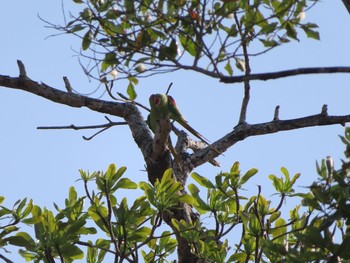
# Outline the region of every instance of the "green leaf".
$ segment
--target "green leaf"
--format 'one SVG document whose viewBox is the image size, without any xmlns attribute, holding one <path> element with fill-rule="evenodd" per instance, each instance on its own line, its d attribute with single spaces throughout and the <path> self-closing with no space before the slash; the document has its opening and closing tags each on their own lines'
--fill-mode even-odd
<svg viewBox="0 0 350 263">
<path fill-rule="evenodd" d="M 240 172 L 239 167 L 240 163 L 238 161 L 234 163 L 230 170 L 230 173 L 238 173 L 239 175 Z"/>
<path fill-rule="evenodd" d="M 144 182 L 140 182 L 139 185 L 140 189 L 142 189 L 145 193 L 146 196 L 150 203 L 154 206 L 156 206 L 156 200 L 154 191 L 154 187 L 148 183 Z"/>
<path fill-rule="evenodd" d="M 17 215 L 21 214 L 22 210 L 26 204 L 27 199 L 25 197 L 18 205 L 15 210 L 16 214 L 19 214 Z"/>
<path fill-rule="evenodd" d="M 84 36 L 83 39 L 82 44 L 82 48 L 83 50 L 87 50 L 89 47 L 92 41 L 92 37 L 93 35 L 90 29 Z"/>
<path fill-rule="evenodd" d="M 103 60 L 101 64 L 101 71 L 104 72 L 108 69 L 108 67 L 114 68 L 112 67 L 117 64 L 116 53 L 114 52 L 110 52 L 106 54 L 104 59 Z"/>
<path fill-rule="evenodd" d="M 266 23 L 268 24 L 263 25 L 260 31 L 260 34 L 269 34 L 275 31 L 276 27 L 277 27 L 278 23 Z"/>
<path fill-rule="evenodd" d="M 254 168 L 252 169 L 251 169 L 244 174 L 240 180 L 240 184 L 243 185 L 253 176 L 259 171 L 255 168 Z"/>
<path fill-rule="evenodd" d="M 252 217 L 251 217 L 248 223 L 249 227 L 249 229 L 252 235 L 256 237 L 257 236 L 259 235 L 261 231 L 261 227 L 260 226 L 259 221 L 256 217 L 256 216 Z"/>
<path fill-rule="evenodd" d="M 197 53 L 196 50 L 196 46 L 192 38 L 187 35 L 183 35 L 181 34 L 179 38 L 180 40 L 180 42 L 183 47 L 188 53 L 194 57 L 195 57 Z"/>
<path fill-rule="evenodd" d="M 290 180 L 290 176 L 288 171 L 285 167 L 281 167 L 281 169 L 280 170 L 285 177 L 287 182 L 288 181 Z"/>
<path fill-rule="evenodd" d="M 300 176 L 302 174 L 298 173 L 296 174 L 295 174 L 290 182 L 290 187 L 292 187 L 295 183 L 296 181 Z"/>
<path fill-rule="evenodd" d="M 124 29 L 118 25 L 114 24 L 114 23 L 107 19 L 102 19 L 100 22 L 100 24 L 102 28 L 107 35 L 108 36 L 113 37 L 117 34 L 122 34 L 124 33 Z"/>
<path fill-rule="evenodd" d="M 37 256 L 37 255 L 26 250 L 20 249 L 19 249 L 18 253 L 19 251 L 19 253 L 26 261 L 27 262 L 33 261 Z"/>
<path fill-rule="evenodd" d="M 69 202 L 70 204 L 74 204 L 77 200 L 77 193 L 74 187 L 72 185 L 69 190 Z"/>
<path fill-rule="evenodd" d="M 308 27 L 304 26 L 302 26 L 302 28 L 307 36 L 308 37 L 316 40 L 320 40 L 320 35 L 318 31 L 313 30 Z"/>
<path fill-rule="evenodd" d="M 137 95 L 136 91 L 135 90 L 134 83 L 133 85 L 132 81 L 130 81 L 128 86 L 127 89 L 127 94 L 129 95 L 129 99 L 132 101 L 136 99 Z"/>
<path fill-rule="evenodd" d="M 275 226 L 271 231 L 271 235 L 272 233 L 273 238 L 278 238 L 279 241 L 285 241 L 286 237 L 285 236 L 287 231 L 287 227 L 286 222 L 283 218 L 278 218 L 275 222 Z"/>
<path fill-rule="evenodd" d="M 286 22 L 285 27 L 285 28 L 287 32 L 287 36 L 293 39 L 298 40 L 300 40 L 297 37 L 297 32 L 293 23 L 289 22 Z"/>
<path fill-rule="evenodd" d="M 126 12 L 130 14 L 135 12 L 135 10 L 134 1 L 132 0 L 124 0 L 124 4 L 126 11 Z"/>
<path fill-rule="evenodd" d="M 106 180 L 110 180 L 116 173 L 116 166 L 113 162 L 112 164 L 110 164 L 105 175 Z M 117 177 L 116 179 L 118 179 Z"/>
<path fill-rule="evenodd" d="M 283 191 L 283 182 L 281 178 L 277 178 L 276 176 L 271 174 L 271 175 L 268 176 L 268 177 L 272 182 L 273 180 L 273 185 L 277 192 L 278 191 L 280 193 L 284 192 Z"/>
<path fill-rule="evenodd" d="M 114 191 L 120 188 L 125 189 L 137 189 L 137 184 L 129 179 L 127 178 L 121 178 L 117 183 L 113 189 Z"/>
<path fill-rule="evenodd" d="M 78 246 L 71 244 L 67 244 L 60 248 L 60 251 L 64 257 L 65 258 L 76 260 L 85 258 L 84 257 L 84 253 Z"/>
<path fill-rule="evenodd" d="M 172 41 L 169 47 L 165 45 L 161 45 L 159 49 L 159 54 L 158 56 L 159 60 L 171 59 L 175 59 L 177 55 L 177 45 L 175 41 Z"/>
<path fill-rule="evenodd" d="M 350 244 L 350 236 L 347 236 L 342 242 L 338 248 L 338 250 L 336 254 L 342 258 L 345 258 L 349 259 L 350 257 L 350 248 L 349 250 Z"/>
<path fill-rule="evenodd" d="M 91 206 L 88 210 L 88 214 L 94 221 L 99 228 L 104 231 L 108 233 L 108 231 L 109 231 L 107 227 L 104 223 L 104 221 L 107 217 L 108 211 L 106 207 L 101 206 L 95 207 L 97 206 Z M 102 220 L 103 218 L 104 220 Z"/>
<path fill-rule="evenodd" d="M 10 244 L 16 246 L 25 247 L 27 250 L 34 251 L 35 247 L 35 242 L 28 233 L 24 232 L 20 232 L 15 235 L 16 236 L 11 236 L 5 239 L 10 243 Z"/>
<path fill-rule="evenodd" d="M 273 212 L 270 217 L 269 220 L 270 223 L 274 222 L 276 220 L 280 217 L 281 213 L 281 211 L 276 211 L 278 212 Z"/>
<path fill-rule="evenodd" d="M 228 262 L 245 262 L 247 261 L 247 257 L 248 257 L 247 253 L 243 252 L 238 252 L 234 254 L 228 259 Z"/>
<path fill-rule="evenodd" d="M 141 242 L 145 240 L 149 237 L 151 233 L 151 229 L 148 227 L 141 227 L 137 229 L 129 236 L 128 240 L 131 242 Z"/>
<path fill-rule="evenodd" d="M 232 75 L 233 77 L 233 70 L 231 66 L 230 60 L 228 60 L 227 63 L 224 68 L 225 68 L 225 69 L 231 77 Z"/>
<path fill-rule="evenodd" d="M 195 200 L 193 196 L 186 194 L 181 194 L 183 195 L 179 196 L 179 201 L 183 203 L 186 203 L 190 205 L 194 205 L 195 204 Z"/>
<path fill-rule="evenodd" d="M 85 29 L 85 27 L 81 25 L 74 25 L 76 26 L 72 27 L 73 28 L 68 31 L 71 33 L 75 33 L 84 29 Z"/>
<path fill-rule="evenodd" d="M 275 40 L 265 39 L 259 38 L 259 42 L 260 41 L 263 43 L 264 47 L 274 47 L 278 45 L 278 41 L 277 43 Z"/>
<path fill-rule="evenodd" d="M 19 228 L 17 226 L 11 225 L 13 226 L 8 226 L 4 228 L 1 228 L 0 231 L 1 229 L 0 234 L 0 245 L 2 242 L 2 238 L 9 234 L 18 230 Z"/>
<path fill-rule="evenodd" d="M 213 183 L 208 179 L 207 178 L 202 176 L 195 172 L 194 171 L 191 175 L 193 179 L 199 183 L 201 185 L 207 188 L 209 188 L 214 189 L 215 187 Z"/>
<path fill-rule="evenodd" d="M 200 192 L 197 186 L 193 184 L 189 184 L 188 187 L 189 190 L 191 194 L 194 198 L 196 202 L 196 204 L 194 204 L 194 206 L 200 214 L 204 214 L 211 210 L 209 205 L 202 200 L 199 195 L 199 191 Z"/>
</svg>

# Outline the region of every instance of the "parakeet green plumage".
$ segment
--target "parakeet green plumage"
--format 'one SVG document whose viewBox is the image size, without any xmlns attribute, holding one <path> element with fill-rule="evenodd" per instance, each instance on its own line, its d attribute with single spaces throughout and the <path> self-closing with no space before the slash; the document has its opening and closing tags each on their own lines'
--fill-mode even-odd
<svg viewBox="0 0 350 263">
<path fill-rule="evenodd" d="M 162 94 L 152 94 L 149 99 L 150 106 L 151 108 L 150 113 L 147 120 L 149 126 L 151 130 L 155 133 L 157 125 L 157 120 L 164 117 L 169 114 L 166 95 L 162 96 Z"/>
<path fill-rule="evenodd" d="M 172 96 L 169 96 L 168 94 L 168 106 L 169 110 L 170 118 L 174 120 L 190 132 L 196 137 L 200 140 L 204 142 L 209 145 L 211 145 L 210 144 L 206 138 L 189 125 L 187 121 L 183 116 L 176 105 L 176 103 Z"/>
<path fill-rule="evenodd" d="M 157 125 L 157 121 L 161 118 L 169 118 L 169 112 L 168 107 L 167 96 L 163 94 L 154 94 L 150 96 L 149 101 L 151 108 L 150 113 L 148 116 L 147 121 L 148 125 L 153 132 L 154 133 L 156 133 Z M 179 157 L 174 148 L 172 145 L 170 135 L 168 138 L 168 147 L 172 154 L 180 169 L 182 170 L 181 163 L 180 165 Z"/>
<path fill-rule="evenodd" d="M 216 148 L 212 146 L 206 138 L 190 126 L 177 107 L 175 101 L 171 96 L 164 94 L 153 94 L 150 98 L 151 112 L 149 116 L 149 124 L 152 130 L 156 128 L 156 119 L 162 116 L 169 115 L 169 118 L 177 122 L 191 133 L 200 140 L 210 146 L 215 151 L 220 154 L 220 153 Z"/>
</svg>

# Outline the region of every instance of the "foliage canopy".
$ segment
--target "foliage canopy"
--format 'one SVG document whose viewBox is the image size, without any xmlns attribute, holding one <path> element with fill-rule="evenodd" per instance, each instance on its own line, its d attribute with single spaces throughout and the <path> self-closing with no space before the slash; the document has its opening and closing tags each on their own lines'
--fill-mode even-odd
<svg viewBox="0 0 350 263">
<path fill-rule="evenodd" d="M 135 1 L 92 0 L 88 1 L 77 0 L 73 1 L 86 7 L 64 27 L 57 27 L 65 32 L 76 34 L 82 38 L 82 49 L 93 51 L 84 54 L 91 57 L 95 65 L 85 71 L 89 74 L 96 68 L 100 80 L 105 83 L 114 81 L 117 75 L 119 79 L 125 78 L 129 79 L 128 93 L 131 99 L 135 99 L 134 85 L 138 83 L 138 78 L 181 69 L 190 69 L 219 79 L 236 75 L 235 71 L 249 71 L 249 57 L 263 54 L 274 48 L 295 40 L 299 40 L 300 29 L 310 38 L 319 39 L 319 33 L 314 29 L 318 26 L 313 23 L 303 23 L 304 12 L 315 4 L 318 0 L 257 0 L 251 1 L 247 0 L 239 1 L 234 0 L 216 1 L 210 0 L 200 1 L 196 0 L 152 1 L 147 0 Z"/>
<path fill-rule="evenodd" d="M 347 127 L 345 136 L 340 137 L 346 146 L 346 157 L 341 168 L 335 170 L 329 157 L 317 165 L 318 180 L 311 185 L 307 193 L 296 192 L 294 186 L 300 175 L 291 176 L 286 168 L 281 168 L 281 176 L 271 175 L 269 177 L 279 198 L 276 206 L 262 195 L 259 188 L 257 194 L 249 197 L 243 189 L 250 179 L 257 174 L 257 169 L 253 168 L 242 174 L 236 161 L 230 171 L 218 173 L 213 181 L 193 172 L 192 177 L 201 189 L 195 184 L 188 185 L 189 194 L 179 194 L 182 185 L 173 179 L 171 169 L 166 171 L 161 181 L 157 181 L 154 186 L 146 182 L 136 183 L 124 176 L 126 167 L 117 168 L 113 163 L 106 171 L 90 173 L 80 170 L 80 179 L 84 185 L 85 193 L 80 196 L 72 186 L 62 208 L 55 204 L 56 212 L 34 205 L 32 200 L 19 200 L 10 208 L 0 206 L 0 244 L 3 249 L 9 245 L 20 247 L 19 253 L 28 261 L 41 262 L 53 262 L 57 258 L 61 262 L 71 262 L 85 258 L 87 262 L 101 262 L 105 259 L 114 258 L 115 262 L 169 262 L 178 244 L 172 229 L 164 229 L 162 215 L 166 210 L 171 211 L 180 202 L 189 203 L 199 213 L 206 216 L 211 223 L 205 220 L 200 220 L 189 222 L 173 219 L 173 224 L 190 245 L 193 253 L 204 262 L 284 262 L 314 262 L 320 260 L 335 262 L 350 260 L 349 242 L 350 238 L 348 229 L 350 220 L 349 206 L 350 172 L 350 128 Z M 129 205 L 127 199 L 117 192 L 121 189 L 135 189 L 140 189 L 144 192 Z M 283 206 L 289 198 L 299 198 L 301 203 L 289 211 L 289 215 L 284 212 Z M 19 231 L 22 224 L 32 225 L 35 233 Z"/>
</svg>

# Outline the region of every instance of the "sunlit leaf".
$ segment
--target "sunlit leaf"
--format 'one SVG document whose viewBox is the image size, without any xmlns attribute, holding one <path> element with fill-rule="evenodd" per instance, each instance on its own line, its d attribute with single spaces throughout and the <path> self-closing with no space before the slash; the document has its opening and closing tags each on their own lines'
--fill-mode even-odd
<svg viewBox="0 0 350 263">
<path fill-rule="evenodd" d="M 233 77 L 233 70 L 231 66 L 230 60 L 228 60 L 224 68 L 225 68 L 225 69 L 231 77 L 232 75 Z"/>
<path fill-rule="evenodd" d="M 134 85 L 132 81 L 130 81 L 128 86 L 127 89 L 127 94 L 129 95 L 129 99 L 132 101 L 135 100 L 136 96 L 137 98 L 137 93 L 136 93 Z"/>
<path fill-rule="evenodd" d="M 202 176 L 195 172 L 194 171 L 191 175 L 193 179 L 199 183 L 201 185 L 207 188 L 215 188 L 215 187 L 211 181 L 207 178 Z"/>
</svg>

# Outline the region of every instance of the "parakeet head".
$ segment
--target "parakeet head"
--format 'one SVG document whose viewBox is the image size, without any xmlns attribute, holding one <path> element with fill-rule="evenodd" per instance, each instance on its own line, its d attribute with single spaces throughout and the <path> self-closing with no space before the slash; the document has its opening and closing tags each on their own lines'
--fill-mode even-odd
<svg viewBox="0 0 350 263">
<path fill-rule="evenodd" d="M 154 107 L 155 105 L 155 94 L 152 94 L 149 98 L 149 102 L 151 107 Z"/>
<path fill-rule="evenodd" d="M 151 107 L 152 105 L 158 108 L 161 107 L 165 107 L 167 104 L 167 96 L 163 94 L 152 94 L 150 97 L 150 103 Z"/>
</svg>

